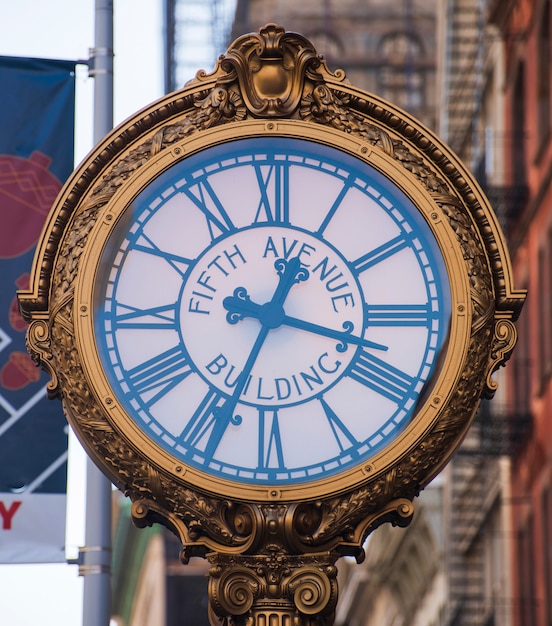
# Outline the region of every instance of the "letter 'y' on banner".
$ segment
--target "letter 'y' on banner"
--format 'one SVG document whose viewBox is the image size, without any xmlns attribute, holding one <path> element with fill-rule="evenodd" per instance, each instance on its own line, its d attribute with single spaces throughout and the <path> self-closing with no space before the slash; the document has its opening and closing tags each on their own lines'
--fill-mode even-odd
<svg viewBox="0 0 552 626">
<path fill-rule="evenodd" d="M 64 561 L 68 429 L 60 403 L 47 400 L 45 387 L 48 377 L 37 368 L 28 355 L 25 346 L 26 325 L 18 313 L 16 290 L 29 288 L 29 274 L 36 244 L 53 201 L 73 169 L 74 140 L 75 62 L 7 57 L 0 57 L 0 217 L 0 563 L 39 563 Z"/>
</svg>

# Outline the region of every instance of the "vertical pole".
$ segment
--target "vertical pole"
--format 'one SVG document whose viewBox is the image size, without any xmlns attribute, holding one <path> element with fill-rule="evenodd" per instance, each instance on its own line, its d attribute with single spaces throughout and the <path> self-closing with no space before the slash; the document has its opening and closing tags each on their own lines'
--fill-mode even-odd
<svg viewBox="0 0 552 626">
<path fill-rule="evenodd" d="M 84 577 L 83 610 L 83 626 L 109 626 L 111 607 L 111 499 L 112 491 L 110 482 L 88 458 L 87 463 L 87 481 L 85 547 L 81 549 L 80 572 Z M 94 140 L 96 144 L 113 128 L 113 0 L 95 0 L 95 47 L 91 51 L 89 74 L 94 77 Z"/>
<path fill-rule="evenodd" d="M 95 78 L 94 87 L 94 139 L 97 144 L 113 127 L 113 0 L 95 0 L 95 47 L 92 51 L 92 68 L 90 74 Z"/>
</svg>

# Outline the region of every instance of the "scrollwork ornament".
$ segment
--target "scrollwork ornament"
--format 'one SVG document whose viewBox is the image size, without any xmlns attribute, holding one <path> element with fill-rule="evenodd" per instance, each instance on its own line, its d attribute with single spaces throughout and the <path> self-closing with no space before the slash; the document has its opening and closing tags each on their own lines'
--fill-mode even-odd
<svg viewBox="0 0 552 626">
<path fill-rule="evenodd" d="M 211 624 L 216 625 L 228 620 L 235 624 L 266 623 L 282 626 L 292 623 L 305 626 L 330 624 L 333 618 L 338 594 L 335 562 L 338 557 L 337 553 L 325 553 L 295 557 L 281 553 L 253 556 L 226 556 L 219 554 L 206 555 L 211 564 L 209 587 L 211 602 Z"/>
<path fill-rule="evenodd" d="M 221 62 L 221 67 L 230 73 L 235 72 L 246 105 L 250 113 L 255 116 L 272 117 L 285 117 L 293 114 L 300 103 L 305 79 L 309 73 L 315 72 L 322 63 L 311 43 L 300 35 L 285 32 L 282 28 L 274 24 L 269 24 L 258 31 L 258 35 L 247 35 L 236 40 Z"/>
<path fill-rule="evenodd" d="M 308 615 L 321 615 L 334 612 L 337 599 L 336 567 L 329 567 L 324 570 L 310 567 L 298 569 L 290 577 L 288 582 L 289 592 L 293 598 L 294 603 L 297 609 L 301 614 Z"/>
<path fill-rule="evenodd" d="M 57 396 L 59 388 L 59 383 L 57 375 L 57 370 L 51 359 L 51 345 L 49 325 L 47 320 L 43 319 L 36 319 L 30 325 L 27 332 L 26 339 L 27 349 L 34 363 L 38 366 L 42 366 L 44 370 L 49 374 L 50 380 L 47 384 L 47 392 L 49 397 L 53 398 Z"/>
<path fill-rule="evenodd" d="M 318 84 L 309 92 L 305 93 L 301 105 L 300 113 L 302 119 L 330 126 L 344 132 L 358 135 L 373 145 L 379 146 L 387 154 L 393 157 L 395 150 L 393 143 L 388 133 L 374 125 L 367 122 L 365 118 L 348 107 L 348 98 L 346 94 L 338 94 L 325 84 Z"/>
<path fill-rule="evenodd" d="M 385 484 L 389 477 L 388 473 L 383 475 L 379 482 L 371 484 L 370 489 L 360 489 L 341 497 L 323 501 L 293 505 L 290 509 L 286 543 L 298 552 L 322 550 L 341 550 L 343 554 L 354 556 L 360 561 L 363 557 L 362 546 L 368 534 L 383 523 L 388 522 L 398 526 L 408 526 L 415 510 L 411 500 L 404 498 L 389 501 L 385 496 Z"/>
<path fill-rule="evenodd" d="M 497 368 L 504 364 L 513 350 L 517 341 L 517 330 L 511 320 L 505 319 L 498 319 L 495 324 L 490 358 L 487 368 L 485 380 L 486 386 L 485 393 L 488 398 L 493 396 L 498 387 L 498 382 L 491 377 Z"/>
<path fill-rule="evenodd" d="M 242 567 L 234 567 L 220 572 L 220 569 L 212 570 L 209 585 L 210 596 L 212 600 L 212 606 L 215 612 L 221 616 L 240 616 L 246 614 L 251 608 L 255 600 L 261 593 L 261 585 L 257 576 L 252 573 L 249 569 Z"/>
</svg>

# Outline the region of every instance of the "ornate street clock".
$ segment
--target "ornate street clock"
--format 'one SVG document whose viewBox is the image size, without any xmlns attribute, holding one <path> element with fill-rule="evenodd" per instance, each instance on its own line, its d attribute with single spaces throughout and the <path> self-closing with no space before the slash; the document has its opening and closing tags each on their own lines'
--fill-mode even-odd
<svg viewBox="0 0 552 626">
<path fill-rule="evenodd" d="M 406 431 L 420 405 L 431 400 L 425 410 L 434 413 L 435 398 L 447 394 L 439 380 L 447 369 L 441 361 L 451 334 L 451 303 L 458 300 L 461 287 L 448 280 L 447 263 L 457 265 L 444 229 L 431 225 L 410 198 L 388 178 L 389 165 L 357 156 L 359 143 L 297 122 L 281 126 L 286 135 L 267 136 L 265 121 L 247 124 L 237 139 L 213 133 L 201 147 L 150 179 L 142 180 L 109 214 L 113 217 L 88 236 L 93 253 L 83 259 L 86 280 L 77 285 L 77 299 L 87 305 L 79 317 L 84 365 L 94 379 L 99 397 L 117 400 L 110 408 L 139 449 L 151 446 L 152 455 L 171 474 L 180 466 L 193 484 L 233 497 L 268 500 L 275 490 L 284 499 L 320 496 L 365 480 L 368 466 L 378 467 Z"/>
<path fill-rule="evenodd" d="M 20 294 L 21 307 L 30 324 L 28 339 L 32 355 L 52 375 L 51 395 L 61 397 L 68 418 L 92 459 L 133 501 L 133 517 L 140 526 L 160 521 L 178 534 L 184 545 L 183 557 L 207 555 L 211 562 L 211 619 L 286 624 L 331 621 L 337 595 L 334 563 L 341 554 L 360 556 L 367 533 L 385 521 L 406 526 L 413 515 L 412 500 L 446 463 L 469 427 L 481 397 L 495 392 L 492 372 L 508 358 L 516 341 L 514 322 L 525 296 L 513 289 L 508 255 L 493 212 L 468 172 L 435 136 L 397 108 L 351 86 L 341 72 L 331 73 L 306 39 L 270 25 L 235 41 L 210 75 L 201 74 L 183 89 L 153 104 L 113 131 L 77 170 L 57 200 L 36 258 L 31 291 Z"/>
</svg>

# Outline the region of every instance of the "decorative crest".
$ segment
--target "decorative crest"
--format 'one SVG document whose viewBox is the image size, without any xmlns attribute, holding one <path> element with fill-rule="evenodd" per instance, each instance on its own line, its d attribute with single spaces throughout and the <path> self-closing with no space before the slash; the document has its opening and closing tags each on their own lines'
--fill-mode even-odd
<svg viewBox="0 0 552 626">
<path fill-rule="evenodd" d="M 245 103 L 251 114 L 255 116 L 285 117 L 291 115 L 298 108 L 303 92 L 303 87 L 306 75 L 318 80 L 322 77 L 315 73 L 321 64 L 321 59 L 311 43 L 301 35 L 287 32 L 276 24 L 268 24 L 257 33 L 243 36 L 236 40 L 222 59 L 222 68 L 230 73 L 234 70 L 237 76 Z"/>
</svg>

